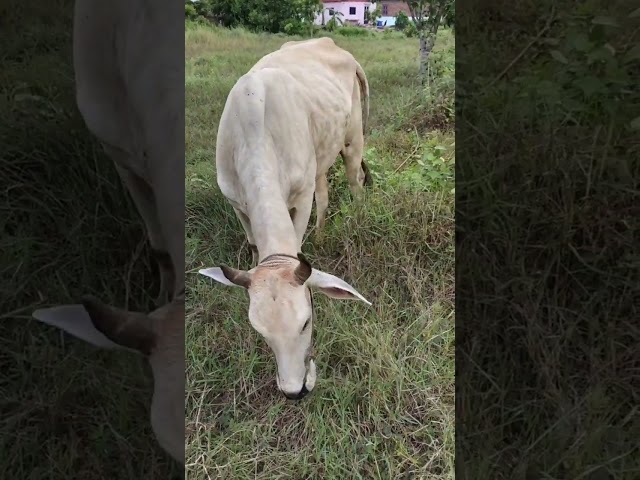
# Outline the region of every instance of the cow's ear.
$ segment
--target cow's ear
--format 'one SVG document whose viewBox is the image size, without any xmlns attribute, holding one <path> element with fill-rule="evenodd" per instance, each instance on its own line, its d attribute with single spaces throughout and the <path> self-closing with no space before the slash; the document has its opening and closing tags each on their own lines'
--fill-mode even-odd
<svg viewBox="0 0 640 480">
<path fill-rule="evenodd" d="M 155 345 L 156 337 L 151 320 L 145 314 L 117 309 L 106 305 L 93 297 L 84 297 L 81 304 L 64 305 L 36 310 L 32 314 L 33 318 L 41 322 L 58 328 L 88 343 L 101 348 L 124 349 L 148 355 L 152 352 Z"/>
<path fill-rule="evenodd" d="M 220 267 L 216 267 L 198 270 L 200 274 L 216 280 L 218 282 L 228 286 L 238 286 L 247 289 L 251 286 L 251 273 L 245 271 L 236 269 L 223 265 Z"/>
<path fill-rule="evenodd" d="M 347 283 L 336 276 L 313 269 L 311 274 L 306 283 L 307 286 L 317 289 L 324 294 L 331 298 L 351 300 L 358 300 L 362 301 L 368 305 L 372 304 L 362 296 L 357 290 Z"/>
<path fill-rule="evenodd" d="M 128 348 L 113 341 L 96 328 L 88 312 L 82 304 L 68 304 L 35 310 L 31 315 L 35 320 L 60 329 L 68 334 L 99 348 L 117 349 Z"/>
<path fill-rule="evenodd" d="M 87 296 L 82 299 L 83 306 L 89 314 L 92 322 L 96 328 L 113 342 L 124 347 L 136 350 L 145 355 L 150 355 L 156 346 L 156 337 L 153 321 L 145 314 L 137 312 L 132 312 L 120 309 L 104 304 L 94 297 Z"/>
</svg>

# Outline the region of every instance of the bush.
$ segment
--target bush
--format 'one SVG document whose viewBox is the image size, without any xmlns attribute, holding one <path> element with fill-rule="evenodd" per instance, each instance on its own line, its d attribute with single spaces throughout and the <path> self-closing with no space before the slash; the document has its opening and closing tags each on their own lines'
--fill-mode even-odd
<svg viewBox="0 0 640 480">
<path fill-rule="evenodd" d="M 414 23 L 413 22 L 409 22 L 403 31 L 406 36 L 410 38 L 416 36 L 418 32 L 416 27 Z"/>
<path fill-rule="evenodd" d="M 303 35 L 305 32 L 305 25 L 300 21 L 296 19 L 291 19 L 284 22 L 283 23 L 282 31 L 288 35 Z"/>
<path fill-rule="evenodd" d="M 396 17 L 395 25 L 395 29 L 399 31 L 404 31 L 409 24 L 409 19 L 405 12 L 400 12 Z"/>
<path fill-rule="evenodd" d="M 185 17 L 190 20 L 194 20 L 198 16 L 198 12 L 196 10 L 195 6 L 191 3 L 185 3 Z"/>
</svg>

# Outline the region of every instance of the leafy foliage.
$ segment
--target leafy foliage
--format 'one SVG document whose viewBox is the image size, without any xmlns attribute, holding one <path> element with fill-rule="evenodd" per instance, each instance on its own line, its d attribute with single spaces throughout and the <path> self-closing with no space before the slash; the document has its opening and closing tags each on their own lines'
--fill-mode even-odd
<svg viewBox="0 0 640 480">
<path fill-rule="evenodd" d="M 317 0 L 200 0 L 192 4 L 198 15 L 206 17 L 226 27 L 237 27 L 242 26 L 250 30 L 274 33 L 284 32 L 291 34 L 300 34 L 307 30 L 312 31 L 314 16 L 322 10 L 322 2 Z M 187 5 L 185 9 L 188 17 L 190 10 Z M 186 5 L 192 2 L 185 0 Z"/>
<path fill-rule="evenodd" d="M 633 120 L 632 109 L 626 108 L 634 97 L 637 102 L 637 67 L 634 75 L 632 67 L 638 65 L 640 58 L 640 48 L 636 42 L 617 42 L 613 40 L 617 34 L 621 21 L 612 17 L 585 17 L 565 20 L 567 27 L 564 34 L 558 38 L 547 39 L 549 50 L 538 74 L 540 79 L 529 84 L 521 84 L 522 88 L 532 96 L 547 98 L 550 104 L 562 105 L 562 115 L 585 116 L 592 120 L 605 116 L 614 118 L 622 123 L 621 128 L 630 128 Z"/>
<path fill-rule="evenodd" d="M 440 25 L 444 24 L 450 27 L 454 26 L 455 16 L 455 0 L 407 0 L 407 4 L 414 21 L 419 32 L 426 32 L 430 35 L 436 35 Z"/>
<path fill-rule="evenodd" d="M 343 18 L 342 20 L 343 15 L 341 12 L 335 11 L 333 15 L 330 19 L 326 24 L 326 30 L 330 32 L 334 31 L 343 25 Z"/>
<path fill-rule="evenodd" d="M 409 23 L 409 17 L 402 11 L 396 16 L 395 28 L 400 31 L 404 31 L 408 25 Z"/>
<path fill-rule="evenodd" d="M 188 19 L 192 20 L 196 19 L 199 15 L 198 11 L 194 5 L 194 3 L 189 0 L 185 0 L 185 17 Z"/>
<path fill-rule="evenodd" d="M 418 34 L 417 29 L 414 23 L 413 22 L 409 22 L 405 29 L 403 30 L 405 34 L 408 38 L 414 37 Z"/>
<path fill-rule="evenodd" d="M 377 6 L 375 10 L 369 10 L 365 12 L 365 19 L 370 23 L 374 25 L 378 17 L 382 16 L 382 11 L 380 6 Z"/>
</svg>

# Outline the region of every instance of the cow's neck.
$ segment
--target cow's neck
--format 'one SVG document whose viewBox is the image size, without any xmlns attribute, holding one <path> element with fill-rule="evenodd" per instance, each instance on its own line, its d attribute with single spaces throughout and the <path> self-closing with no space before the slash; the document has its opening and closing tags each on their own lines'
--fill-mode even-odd
<svg viewBox="0 0 640 480">
<path fill-rule="evenodd" d="M 285 254 L 296 256 L 299 249 L 297 235 L 286 204 L 279 192 L 266 188 L 258 188 L 252 191 L 253 197 L 248 210 L 252 231 L 258 251 L 259 261 L 273 254 Z"/>
</svg>

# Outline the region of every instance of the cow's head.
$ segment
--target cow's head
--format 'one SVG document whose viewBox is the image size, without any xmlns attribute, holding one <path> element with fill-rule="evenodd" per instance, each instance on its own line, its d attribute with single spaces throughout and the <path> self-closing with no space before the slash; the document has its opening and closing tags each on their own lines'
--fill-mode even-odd
<svg viewBox="0 0 640 480">
<path fill-rule="evenodd" d="M 253 270 L 245 271 L 224 266 L 200 270 L 199 273 L 209 277 L 225 285 L 243 287 L 249 291 L 249 319 L 252 326 L 265 340 L 275 354 L 277 365 L 277 385 L 287 398 L 299 400 L 314 388 L 316 380 L 316 366 L 313 358 L 312 341 L 312 332 L 314 316 L 311 288 L 315 288 L 329 297 L 339 299 L 360 300 L 370 305 L 368 301 L 351 286 L 335 276 L 313 269 L 301 253 L 296 257 L 277 254 L 264 258 Z"/>
<path fill-rule="evenodd" d="M 99 347 L 125 349 L 142 354 L 147 358 L 151 365 L 154 379 L 154 389 L 150 414 L 152 427 L 160 446 L 179 462 L 184 463 L 184 322 L 185 314 L 183 295 L 149 314 L 127 311 L 108 306 L 93 297 L 84 297 L 81 304 L 59 306 L 37 310 L 32 314 L 34 318 L 42 322 L 59 328 L 87 342 Z"/>
</svg>

